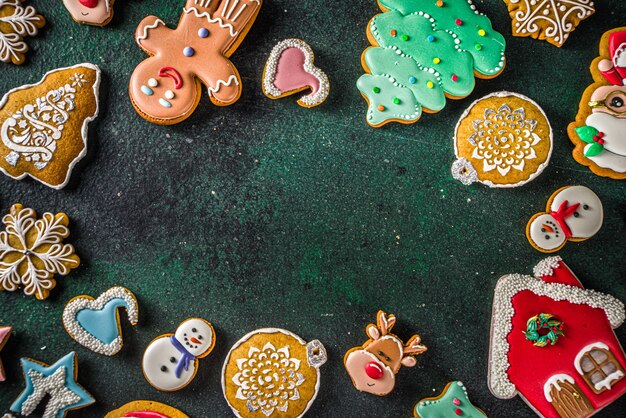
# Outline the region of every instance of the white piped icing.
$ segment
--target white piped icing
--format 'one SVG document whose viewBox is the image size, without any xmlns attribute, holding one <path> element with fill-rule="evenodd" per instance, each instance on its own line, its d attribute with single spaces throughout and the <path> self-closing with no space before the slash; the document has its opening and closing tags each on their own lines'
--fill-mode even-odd
<svg viewBox="0 0 626 418">
<path fill-rule="evenodd" d="M 597 382 L 594 386 L 595 389 L 599 391 L 603 388 L 607 390 L 611 390 L 611 383 L 616 380 L 620 380 L 625 375 L 619 370 L 616 371 L 610 374 L 603 380 L 599 382 Z"/>
<path fill-rule="evenodd" d="M 208 12 L 204 12 L 200 13 L 194 6 L 190 8 L 183 8 L 184 13 L 188 14 L 193 12 L 196 17 L 200 18 L 205 17 L 209 23 L 217 23 L 222 28 L 227 29 L 232 37 L 236 37 L 237 33 L 234 28 L 230 23 L 226 23 L 220 18 L 212 18 Z"/>
<path fill-rule="evenodd" d="M 143 30 L 142 34 L 137 36 L 136 38 L 136 42 L 139 43 L 143 40 L 147 39 L 148 35 L 148 31 L 155 28 L 160 25 L 165 25 L 165 23 L 160 19 L 156 19 L 156 21 L 151 25 L 146 25 L 143 29 Z"/>
<path fill-rule="evenodd" d="M 226 81 L 222 80 L 218 80 L 215 86 L 216 87 L 208 87 L 207 89 L 209 96 L 212 96 L 212 94 L 218 91 L 219 91 L 222 86 L 229 86 L 234 82 L 235 86 L 236 85 L 240 84 L 236 75 L 231 75 Z"/>
<path fill-rule="evenodd" d="M 553 256 L 545 258 L 538 263 L 536 265 L 533 269 L 534 276 L 537 278 L 541 278 L 545 276 L 553 276 L 554 270 L 558 268 L 562 259 L 560 256 Z"/>
<path fill-rule="evenodd" d="M 550 394 L 552 386 L 556 387 L 558 391 L 561 391 L 562 389 L 558 383 L 564 382 L 568 382 L 572 384 L 576 384 L 574 380 L 571 376 L 564 374 L 557 374 L 552 376 L 548 379 L 544 385 L 544 393 L 545 397 L 551 404 L 553 400 Z"/>
<path fill-rule="evenodd" d="M 602 349 L 610 351 L 608 346 L 604 343 L 600 342 L 595 342 L 597 343 L 590 344 L 586 346 L 581 350 L 579 352 L 576 356 L 574 361 L 574 365 L 579 374 L 584 375 L 584 373 L 580 365 L 583 356 L 588 353 L 594 349 Z"/>
</svg>

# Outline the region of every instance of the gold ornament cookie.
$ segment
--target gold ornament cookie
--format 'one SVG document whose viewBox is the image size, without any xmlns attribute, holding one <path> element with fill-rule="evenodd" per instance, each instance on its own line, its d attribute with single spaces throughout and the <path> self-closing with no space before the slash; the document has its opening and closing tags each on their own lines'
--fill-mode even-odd
<svg viewBox="0 0 626 418">
<path fill-rule="evenodd" d="M 316 398 L 320 384 L 320 374 L 319 369 L 327 360 L 325 348 L 317 339 L 307 343 L 295 334 L 285 330 L 273 328 L 266 328 L 251 332 L 238 341 L 230 351 L 223 366 L 222 385 L 224 395 L 235 416 L 242 418 L 297 418 L 303 416 Z"/>
<path fill-rule="evenodd" d="M 553 136 L 550 124 L 545 114 L 538 104 L 526 97 L 515 93 L 505 92 L 497 92 L 484 97 L 474 102 L 464 113 L 456 126 L 455 135 L 455 152 L 457 159 L 452 166 L 452 176 L 467 186 L 478 181 L 490 187 L 499 188 L 516 187 L 525 184 L 538 176 L 549 163 L 553 146 Z"/>
<path fill-rule="evenodd" d="M 547 0 L 504 0 L 507 4 L 510 16 L 513 20 L 512 29 L 513 35 L 519 37 L 531 37 L 535 39 L 545 40 L 555 46 L 561 47 L 581 21 L 591 16 L 596 11 L 592 0 L 561 0 L 557 1 Z"/>
<path fill-rule="evenodd" d="M 189 418 L 188 416 L 177 409 L 161 403 L 153 401 L 141 400 L 130 402 L 117 409 L 106 414 L 104 418 Z"/>
<path fill-rule="evenodd" d="M 29 48 L 23 38 L 27 36 L 34 36 L 46 23 L 45 18 L 41 15 L 31 6 L 24 7 L 22 4 L 23 0 L 0 0 L 0 61 L 7 63 L 11 62 L 18 65 L 25 61 L 25 54 Z"/>
<path fill-rule="evenodd" d="M 622 180 L 626 179 L 626 27 L 621 27 L 605 33 L 600 43 L 600 56 L 595 59 L 591 66 L 591 71 L 594 81 L 585 91 L 580 102 L 579 110 L 575 122 L 571 123 L 568 128 L 569 138 L 574 145 L 573 156 L 575 160 L 581 164 L 589 167 L 591 171 L 597 175 Z"/>
<path fill-rule="evenodd" d="M 71 67 L 57 69 L 47 73 L 37 84 L 23 86 L 9 91 L 0 102 L 0 170 L 10 177 L 19 180 L 29 176 L 50 187 L 57 189 L 63 188 L 69 180 L 73 166 L 87 154 L 87 125 L 98 115 L 98 91 L 100 80 L 100 69 L 95 65 L 84 63 Z"/>
<path fill-rule="evenodd" d="M 2 221 L 6 226 L 5 231 L 0 232 L 0 291 L 14 291 L 23 286 L 24 293 L 30 296 L 34 295 L 37 299 L 42 300 L 48 297 L 50 292 L 56 285 L 55 274 L 65 275 L 69 274 L 70 270 L 78 267 L 81 259 L 75 254 L 73 245 L 62 243 L 70 234 L 68 227 L 69 219 L 65 213 L 45 213 L 38 220 L 33 209 L 25 208 L 20 204 L 16 204 L 11 207 L 10 213 L 4 216 Z"/>
</svg>

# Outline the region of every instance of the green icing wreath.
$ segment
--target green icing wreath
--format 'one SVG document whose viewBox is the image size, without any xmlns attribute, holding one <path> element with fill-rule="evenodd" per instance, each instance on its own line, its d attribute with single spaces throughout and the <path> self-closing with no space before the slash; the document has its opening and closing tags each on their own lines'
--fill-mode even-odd
<svg viewBox="0 0 626 418">
<path fill-rule="evenodd" d="M 527 340 L 532 341 L 534 346 L 543 347 L 549 344 L 551 345 L 555 345 L 559 336 L 564 336 L 563 330 L 564 324 L 563 322 L 553 319 L 554 315 L 541 313 L 541 314 L 531 317 L 527 322 L 527 329 L 524 333 Z M 548 331 L 545 335 L 540 335 L 538 331 L 543 329 Z"/>
</svg>

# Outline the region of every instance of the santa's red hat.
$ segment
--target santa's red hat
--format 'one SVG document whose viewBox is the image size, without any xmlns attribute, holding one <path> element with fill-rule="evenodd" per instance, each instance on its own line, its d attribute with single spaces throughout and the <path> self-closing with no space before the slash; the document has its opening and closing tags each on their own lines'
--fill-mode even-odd
<svg viewBox="0 0 626 418">
<path fill-rule="evenodd" d="M 618 86 L 622 86 L 626 85 L 626 31 L 619 31 L 611 34 L 609 38 L 609 46 L 610 60 L 602 60 L 598 66 L 601 73 L 611 84 Z"/>
</svg>

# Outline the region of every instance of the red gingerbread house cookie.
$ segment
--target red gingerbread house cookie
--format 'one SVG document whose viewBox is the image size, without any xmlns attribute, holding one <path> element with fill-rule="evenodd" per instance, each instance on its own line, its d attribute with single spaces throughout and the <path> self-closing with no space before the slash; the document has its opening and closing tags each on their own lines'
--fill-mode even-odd
<svg viewBox="0 0 626 418">
<path fill-rule="evenodd" d="M 497 398 L 510 399 L 519 394 L 539 415 L 548 418 L 588 417 L 626 393 L 626 356 L 613 331 L 623 323 L 626 315 L 624 304 L 612 296 L 585 289 L 575 275 L 559 257 L 549 257 L 535 267 L 535 277 L 514 274 L 502 277 L 496 284 L 491 333 L 489 383 L 490 390 Z M 538 345 L 537 339 L 541 339 L 543 343 Z"/>
</svg>

